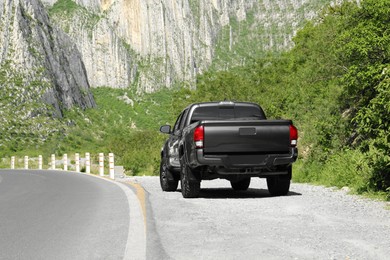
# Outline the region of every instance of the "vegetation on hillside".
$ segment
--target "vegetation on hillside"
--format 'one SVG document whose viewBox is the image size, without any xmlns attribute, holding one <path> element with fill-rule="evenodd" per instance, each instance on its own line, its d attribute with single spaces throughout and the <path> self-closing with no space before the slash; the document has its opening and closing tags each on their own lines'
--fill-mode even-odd
<svg viewBox="0 0 390 260">
<path fill-rule="evenodd" d="M 67 33 L 70 33 L 72 28 L 70 23 L 74 22 L 74 19 L 77 19 L 78 23 L 82 24 L 82 28 L 90 31 L 90 36 L 92 39 L 92 28 L 94 28 L 101 18 L 101 16 L 94 13 L 88 10 L 84 7 L 78 4 L 73 0 L 59 0 L 52 5 L 48 10 L 51 19 L 58 25 Z"/>
<path fill-rule="evenodd" d="M 137 96 L 128 90 L 101 87 L 92 90 L 98 108 L 83 110 L 76 108 L 65 112 L 62 122 L 58 120 L 52 122 L 57 124 L 57 128 L 49 140 L 39 142 L 35 141 L 37 137 L 32 140 L 30 135 L 19 135 L 16 139 L 6 140 L 2 138 L 0 149 L 0 157 L 8 157 L 3 163 L 2 167 L 9 167 L 9 157 L 14 156 L 22 159 L 26 154 L 32 158 L 42 154 L 46 167 L 52 153 L 61 159 L 63 154 L 68 154 L 68 158 L 74 158 L 74 153 L 80 153 L 82 158 L 87 151 L 95 158 L 101 152 L 107 154 L 112 151 L 115 155 L 115 165 L 124 165 L 127 173 L 132 175 L 145 174 L 150 175 L 157 174 L 160 156 L 160 149 L 166 136 L 158 134 L 158 126 L 172 122 L 174 118 L 173 113 L 169 110 L 172 102 L 171 91 L 165 90 L 156 93 Z M 30 124 L 27 120 L 26 125 L 32 132 L 35 124 Z M 131 102 L 124 102 L 131 99 Z"/>
<path fill-rule="evenodd" d="M 213 63 L 210 69 L 223 70 L 227 70 L 238 65 L 242 66 L 255 59 L 259 59 L 269 54 L 273 54 L 278 53 L 291 47 L 291 38 L 297 28 L 303 27 L 306 18 L 314 15 L 319 11 L 332 0 L 315 0 L 298 3 L 295 1 L 258 1 L 258 5 L 254 5 L 249 12 L 246 13 L 244 20 L 238 22 L 238 18 L 233 16 L 229 18 L 229 25 L 222 28 L 217 36 Z"/>
<path fill-rule="evenodd" d="M 9 60 L 4 60 L 0 66 L 0 156 L 7 155 L 25 148 L 26 145 L 42 144 L 47 140 L 56 132 L 58 127 L 61 123 L 55 119 L 51 120 L 51 116 L 55 113 L 53 108 L 49 105 L 42 103 L 42 94 L 49 88 L 50 84 L 43 79 L 43 69 L 38 69 L 29 72 L 34 75 L 40 80 L 29 80 L 25 75 L 14 68 L 14 64 Z"/>
<path fill-rule="evenodd" d="M 316 20 L 307 23 L 294 39 L 295 46 L 290 51 L 278 54 L 261 55 L 227 71 L 209 71 L 198 77 L 196 90 L 181 88 L 138 96 L 130 90 L 116 90 L 101 88 L 93 90 L 99 108 L 83 111 L 76 109 L 65 114 L 66 127 L 50 142 L 30 148 L 37 152 L 54 153 L 93 151 L 100 152 L 112 152 L 116 154 L 117 164 L 123 165 L 132 174 L 158 174 L 159 153 L 166 136 L 158 133 L 158 126 L 168 123 L 173 124 L 178 114 L 188 103 L 215 100 L 234 100 L 251 101 L 261 104 L 269 118 L 291 118 L 299 129 L 299 161 L 295 166 L 294 181 L 311 182 L 339 187 L 348 186 L 358 193 L 375 192 L 385 194 L 390 199 L 390 100 L 390 37 L 388 25 L 390 21 L 390 2 L 386 0 L 362 0 L 359 5 L 347 1 L 337 6 L 327 6 Z M 126 97 L 131 98 L 135 105 L 125 103 Z"/>
<path fill-rule="evenodd" d="M 360 6 L 350 2 L 326 8 L 318 20 L 307 23 L 294 39 L 295 47 L 290 51 L 276 57 L 257 59 L 251 64 L 228 71 L 207 73 L 200 77 L 197 91 L 191 94 L 191 99 L 199 101 L 217 99 L 249 100 L 262 104 L 268 115 L 274 118 L 284 117 L 293 119 L 300 129 L 300 155 L 304 164 L 300 169 L 297 180 L 315 182 L 342 187 L 349 186 L 360 192 L 381 191 L 390 193 L 390 142 L 389 137 L 390 89 L 389 85 L 390 37 L 388 26 L 390 17 L 390 2 L 386 1 L 367 0 L 361 2 Z"/>
</svg>

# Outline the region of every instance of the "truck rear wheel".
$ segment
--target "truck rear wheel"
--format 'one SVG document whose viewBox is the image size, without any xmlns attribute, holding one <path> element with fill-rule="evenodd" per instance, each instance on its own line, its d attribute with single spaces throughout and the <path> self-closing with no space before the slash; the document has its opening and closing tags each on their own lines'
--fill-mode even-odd
<svg viewBox="0 0 390 260">
<path fill-rule="evenodd" d="M 163 191 L 176 191 L 178 186 L 178 180 L 175 179 L 172 172 L 169 170 L 165 162 L 165 159 L 163 158 L 161 159 L 160 168 L 160 184 Z"/>
<path fill-rule="evenodd" d="M 197 177 L 195 173 L 191 168 L 186 165 L 183 165 L 181 169 L 181 188 L 182 196 L 185 198 L 195 198 L 199 197 L 200 189 L 200 181 L 195 177 Z"/>
<path fill-rule="evenodd" d="M 230 181 L 231 183 L 232 188 L 237 191 L 244 191 L 248 189 L 250 184 L 251 178 L 249 177 L 247 178 L 245 178 L 239 181 L 235 181 L 237 182 Z"/>
<path fill-rule="evenodd" d="M 271 176 L 267 177 L 267 183 L 268 189 L 271 195 L 276 196 L 282 196 L 287 195 L 289 191 L 291 178 L 292 174 L 292 169 L 290 165 L 287 170 L 287 174 Z"/>
</svg>

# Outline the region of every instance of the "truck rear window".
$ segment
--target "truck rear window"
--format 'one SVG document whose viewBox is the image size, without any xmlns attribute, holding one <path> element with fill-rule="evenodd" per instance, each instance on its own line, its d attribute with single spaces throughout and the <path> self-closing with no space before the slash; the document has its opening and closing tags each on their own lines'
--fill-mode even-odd
<svg viewBox="0 0 390 260">
<path fill-rule="evenodd" d="M 203 120 L 219 120 L 242 119 L 265 119 L 264 112 L 260 108 L 253 106 L 239 106 L 230 106 L 229 107 L 219 106 L 197 107 L 193 113 L 192 117 L 191 122 L 192 123 Z"/>
</svg>

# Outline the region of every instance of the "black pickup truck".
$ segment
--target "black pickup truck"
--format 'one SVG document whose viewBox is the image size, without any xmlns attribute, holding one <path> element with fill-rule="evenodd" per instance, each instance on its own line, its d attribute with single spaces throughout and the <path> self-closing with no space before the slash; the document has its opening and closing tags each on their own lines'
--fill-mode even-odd
<svg viewBox="0 0 390 260">
<path fill-rule="evenodd" d="M 247 190 L 250 184 L 251 177 L 266 177 L 269 192 L 275 196 L 285 195 L 289 192 L 290 182 L 292 174 L 292 163 L 296 161 L 298 152 L 297 147 L 298 132 L 291 120 L 267 120 L 262 108 L 258 105 L 253 103 L 222 101 L 191 104 L 183 110 L 178 117 L 174 126 L 166 125 L 160 127 L 160 132 L 171 135 L 161 150 L 160 183 L 163 191 L 176 191 L 180 179 L 183 198 L 193 198 L 199 196 L 201 181 L 219 178 L 230 180 L 233 190 Z"/>
</svg>

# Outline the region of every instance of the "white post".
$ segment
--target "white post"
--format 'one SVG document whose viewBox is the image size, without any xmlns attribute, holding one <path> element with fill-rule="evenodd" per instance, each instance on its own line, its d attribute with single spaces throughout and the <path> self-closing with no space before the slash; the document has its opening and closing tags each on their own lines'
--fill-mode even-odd
<svg viewBox="0 0 390 260">
<path fill-rule="evenodd" d="M 80 172 L 80 160 L 79 153 L 75 153 L 75 158 L 76 172 Z"/>
<path fill-rule="evenodd" d="M 25 156 L 24 159 L 24 169 L 28 169 L 28 156 Z"/>
<path fill-rule="evenodd" d="M 115 179 L 114 172 L 114 155 L 113 153 L 109 153 L 109 174 L 111 179 Z"/>
<path fill-rule="evenodd" d="M 11 169 L 15 169 L 15 156 L 12 156 L 11 159 Z"/>
<path fill-rule="evenodd" d="M 99 153 L 99 172 L 100 176 L 104 176 L 104 155 L 103 153 Z"/>
<path fill-rule="evenodd" d="M 85 162 L 86 166 L 86 173 L 89 174 L 90 174 L 90 153 L 87 152 L 85 155 L 86 157 L 86 164 Z"/>
<path fill-rule="evenodd" d="M 56 169 L 55 160 L 55 154 L 52 154 L 51 157 L 51 169 L 55 170 Z"/>
<path fill-rule="evenodd" d="M 68 162 L 67 155 L 68 154 L 64 154 L 63 157 L 64 171 L 67 171 L 68 169 L 68 163 L 67 160 Z"/>
<path fill-rule="evenodd" d="M 42 170 L 43 166 L 42 168 L 43 164 L 42 155 L 39 155 L 38 160 L 38 169 L 41 170 Z"/>
</svg>

